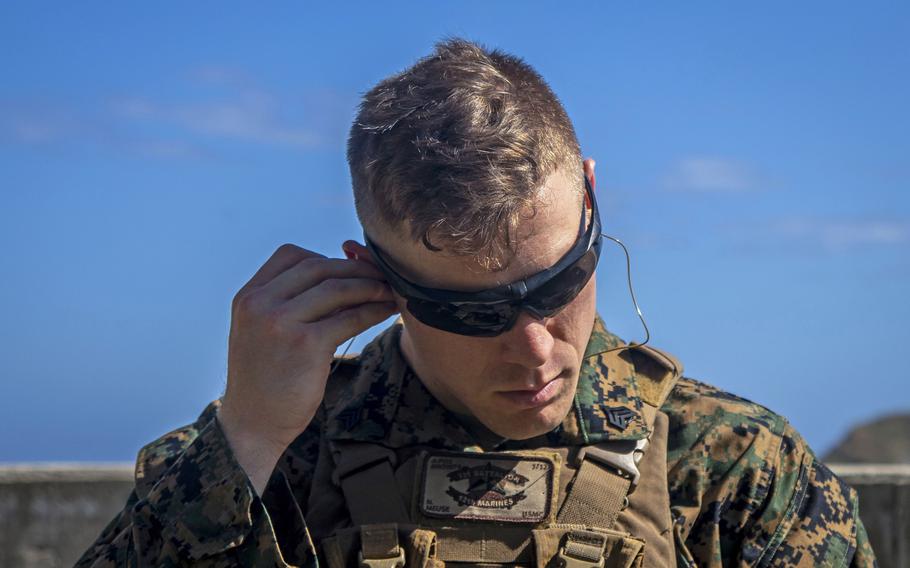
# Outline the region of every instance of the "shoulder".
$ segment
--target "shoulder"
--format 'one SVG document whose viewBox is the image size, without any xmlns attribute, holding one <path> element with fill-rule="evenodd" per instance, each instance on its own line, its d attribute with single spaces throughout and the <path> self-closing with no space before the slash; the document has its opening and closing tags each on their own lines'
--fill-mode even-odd
<svg viewBox="0 0 910 568">
<path fill-rule="evenodd" d="M 357 354 L 335 359 L 335 367 L 327 382 L 322 408 L 325 423 L 321 434 L 329 439 L 380 439 L 386 434 L 393 420 L 401 390 L 401 383 L 407 367 L 398 350 L 398 340 L 402 325 L 398 321 L 381 332 Z"/>
<path fill-rule="evenodd" d="M 325 393 L 321 407 L 323 412 L 329 413 L 356 398 L 364 388 L 363 381 L 358 381 L 361 374 L 361 369 L 367 369 L 375 363 L 369 353 L 364 359 L 364 354 L 358 353 L 335 358 L 332 363 L 333 369 L 327 380 Z"/>
<path fill-rule="evenodd" d="M 759 404 L 690 377 L 682 377 L 676 384 L 661 408 L 668 418 L 667 463 L 671 493 L 688 494 L 696 487 L 702 501 L 709 498 L 738 500 L 741 506 L 750 509 L 761 499 L 771 475 L 771 457 L 779 453 L 785 444 L 791 446 L 788 451 L 802 454 L 808 451 L 807 446 L 782 416 Z"/>
<path fill-rule="evenodd" d="M 157 483 L 191 447 L 197 462 L 204 454 L 221 456 L 213 461 L 230 470 L 234 464 L 233 454 L 216 420 L 217 411 L 220 406 L 220 399 L 208 403 L 195 421 L 175 429 L 144 446 L 138 452 L 135 471 L 135 486 L 140 498 L 145 497 Z M 311 476 L 318 457 L 319 435 L 321 431 L 322 412 L 314 418 L 310 426 L 290 444 L 276 465 L 276 470 L 284 473 L 291 483 L 304 484 Z M 220 472 L 207 472 L 216 477 Z"/>
<path fill-rule="evenodd" d="M 168 432 L 140 449 L 137 456 L 135 474 L 136 489 L 139 495 L 145 495 L 159 478 L 173 465 L 181 454 L 198 438 L 200 434 L 214 419 L 221 400 L 215 400 L 208 404 L 195 421 Z"/>
<path fill-rule="evenodd" d="M 847 557 L 856 545 L 857 513 L 855 492 L 835 476 L 818 459 L 805 440 L 784 417 L 760 404 L 691 378 L 683 377 L 677 383 L 661 409 L 669 418 L 667 457 L 668 484 L 673 512 L 687 546 L 695 556 L 704 558 L 725 553 L 723 542 L 734 543 L 738 559 L 759 564 L 788 560 L 800 556 L 817 560 L 838 557 Z M 812 547 L 820 540 L 833 543 L 822 553 Z M 723 528 L 720 541 L 716 532 L 718 526 Z"/>
<path fill-rule="evenodd" d="M 702 524 L 723 520 L 731 532 L 743 531 L 751 521 L 751 517 L 761 506 L 775 477 L 773 457 L 780 452 L 787 432 L 793 431 L 782 416 L 757 403 L 688 377 L 683 377 L 677 383 L 661 409 L 669 418 L 667 448 L 668 487 L 675 512 L 686 523 L 684 527 L 697 533 L 704 528 Z M 796 461 L 801 461 L 806 449 L 800 437 L 798 447 L 792 450 L 800 454 Z"/>
<path fill-rule="evenodd" d="M 779 449 L 789 424 L 784 417 L 757 403 L 689 377 L 682 377 L 677 382 L 660 409 L 669 417 L 668 454 L 668 466 L 672 468 L 674 464 L 695 452 L 703 455 L 713 462 L 720 462 L 752 456 L 761 457 Z"/>
</svg>

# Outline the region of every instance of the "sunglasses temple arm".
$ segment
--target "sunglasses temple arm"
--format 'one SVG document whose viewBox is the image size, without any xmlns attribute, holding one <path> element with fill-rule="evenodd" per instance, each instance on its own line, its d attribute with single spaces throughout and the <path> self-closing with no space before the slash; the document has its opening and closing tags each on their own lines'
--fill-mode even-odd
<svg viewBox="0 0 910 568">
<path fill-rule="evenodd" d="M 631 264 L 630 255 L 625 245 L 617 238 L 601 233 L 603 237 L 605 237 L 617 243 L 623 250 L 625 254 L 627 271 L 627 279 L 630 295 L 635 309 L 645 331 L 645 341 L 640 343 L 635 342 L 631 342 L 627 345 L 612 348 L 596 354 L 597 355 L 620 349 L 626 349 L 647 344 L 650 339 L 650 332 L 636 299 L 632 283 L 631 274 Z"/>
<path fill-rule="evenodd" d="M 627 272 L 627 281 L 630 294 L 634 307 L 645 331 L 645 341 L 639 343 L 635 342 L 631 342 L 627 345 L 612 348 L 595 354 L 598 355 L 612 351 L 622 349 L 626 349 L 647 344 L 650 339 L 650 332 L 641 310 L 639 306 L 635 295 L 631 277 L 631 262 L 630 255 L 626 246 L 618 239 L 609 235 L 602 233 L 602 235 L 618 244 L 622 249 L 625 255 Z M 340 356 L 336 358 L 330 369 L 330 375 L 333 373 L 341 359 L 345 356 L 357 337 L 355 334 L 348 342 Z"/>
</svg>

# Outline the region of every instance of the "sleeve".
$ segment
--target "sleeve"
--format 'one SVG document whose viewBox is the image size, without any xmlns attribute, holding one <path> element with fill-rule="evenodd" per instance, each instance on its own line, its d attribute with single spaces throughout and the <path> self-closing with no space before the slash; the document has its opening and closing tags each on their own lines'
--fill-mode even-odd
<svg viewBox="0 0 910 568">
<path fill-rule="evenodd" d="M 783 430 L 779 450 L 768 458 L 768 483 L 760 492 L 761 499 L 752 523 L 746 532 L 745 551 L 750 549 L 756 553 L 754 566 L 794 567 L 871 567 L 877 565 L 866 532 L 859 516 L 857 492 L 840 479 L 816 457 L 804 440 L 788 423 Z"/>
<path fill-rule="evenodd" d="M 171 433 L 143 449 L 137 462 L 137 482 L 123 509 L 111 522 L 76 564 L 76 568 L 126 566 L 173 566 L 189 564 L 208 567 L 262 567 L 316 566 L 316 556 L 302 515 L 297 507 L 279 509 L 277 504 L 293 500 L 285 475 L 276 469 L 261 499 L 234 456 L 215 415 L 216 403 L 212 403 L 194 425 Z M 304 545 L 282 550 L 280 540 L 288 546 L 290 535 L 287 527 L 299 527 L 295 532 Z M 270 509 L 274 513 L 289 513 L 297 517 L 289 521 L 282 521 L 277 529 L 270 516 Z M 266 507 L 264 500 L 273 503 L 272 509 Z"/>
</svg>

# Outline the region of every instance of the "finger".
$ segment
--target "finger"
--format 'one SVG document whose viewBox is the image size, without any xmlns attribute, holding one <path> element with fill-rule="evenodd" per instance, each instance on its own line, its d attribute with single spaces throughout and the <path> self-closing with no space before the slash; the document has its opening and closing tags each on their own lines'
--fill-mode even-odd
<svg viewBox="0 0 910 568">
<path fill-rule="evenodd" d="M 384 281 L 384 276 L 376 267 L 367 262 L 355 260 L 310 257 L 305 259 L 283 272 L 268 283 L 266 287 L 270 296 L 280 299 L 290 299 L 328 279 L 363 278 Z"/>
<path fill-rule="evenodd" d="M 391 317 L 398 309 L 394 302 L 365 303 L 352 308 L 343 310 L 325 319 L 313 324 L 316 335 L 330 341 L 336 346 L 340 345 L 344 342 Z"/>
<path fill-rule="evenodd" d="M 394 296 L 390 287 L 385 283 L 375 279 L 357 278 L 329 278 L 310 288 L 287 302 L 282 308 L 289 316 L 300 322 L 315 322 L 330 316 L 335 313 L 361 304 L 377 302 L 389 302 L 394 301 Z"/>
<path fill-rule="evenodd" d="M 325 256 L 289 243 L 285 243 L 276 249 L 276 250 L 247 283 L 244 287 L 256 287 L 264 285 L 271 281 L 276 277 L 306 258 L 325 258 Z"/>
</svg>

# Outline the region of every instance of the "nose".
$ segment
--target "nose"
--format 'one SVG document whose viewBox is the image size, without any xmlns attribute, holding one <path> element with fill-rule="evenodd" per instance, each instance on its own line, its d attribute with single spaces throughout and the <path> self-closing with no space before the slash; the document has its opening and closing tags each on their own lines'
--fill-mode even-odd
<svg viewBox="0 0 910 568">
<path fill-rule="evenodd" d="M 508 362 L 514 363 L 530 369 L 540 367 L 552 356 L 555 340 L 551 332 L 547 327 L 551 320 L 547 318 L 536 318 L 524 310 L 519 316 L 513 328 L 501 336 L 503 340 L 503 359 Z"/>
</svg>

